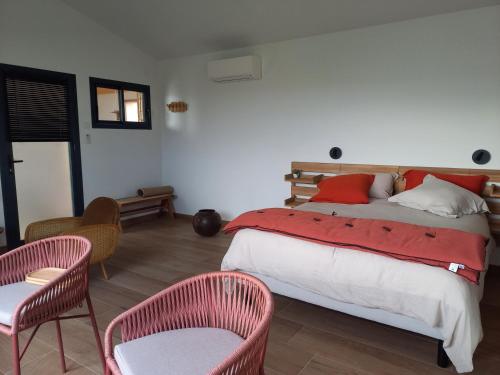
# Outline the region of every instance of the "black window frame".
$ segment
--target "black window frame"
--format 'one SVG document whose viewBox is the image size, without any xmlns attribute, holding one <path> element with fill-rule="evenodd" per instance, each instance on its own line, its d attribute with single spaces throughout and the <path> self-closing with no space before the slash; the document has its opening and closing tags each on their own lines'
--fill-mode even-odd
<svg viewBox="0 0 500 375">
<path fill-rule="evenodd" d="M 117 129 L 131 129 L 152 130 L 151 115 L 150 85 L 146 85 L 112 80 L 92 77 L 89 78 L 90 90 L 92 124 L 92 128 Z M 99 120 L 98 113 L 97 88 L 98 87 L 113 89 L 118 90 L 119 96 L 120 120 L 115 121 L 103 120 Z M 125 112 L 124 108 L 125 104 L 123 96 L 123 91 L 134 91 L 143 93 L 144 107 L 144 122 L 137 122 L 125 121 Z"/>
</svg>

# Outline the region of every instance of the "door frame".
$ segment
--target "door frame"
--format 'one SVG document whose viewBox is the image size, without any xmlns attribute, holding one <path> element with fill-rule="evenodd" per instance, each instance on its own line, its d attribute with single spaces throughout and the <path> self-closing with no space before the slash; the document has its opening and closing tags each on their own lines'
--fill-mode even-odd
<svg viewBox="0 0 500 375">
<path fill-rule="evenodd" d="M 11 169 L 10 159 L 13 155 L 12 144 L 8 139 L 8 122 L 6 77 L 14 77 L 45 82 L 58 82 L 66 84 L 68 89 L 68 113 L 70 125 L 70 137 L 69 146 L 73 209 L 74 215 L 79 216 L 83 214 L 84 206 L 80 142 L 76 82 L 76 76 L 72 74 L 5 64 L 0 64 L 0 171 L 4 210 L 5 228 L 8 250 L 20 246 L 24 242 L 20 240 L 19 221 L 15 176 Z"/>
</svg>

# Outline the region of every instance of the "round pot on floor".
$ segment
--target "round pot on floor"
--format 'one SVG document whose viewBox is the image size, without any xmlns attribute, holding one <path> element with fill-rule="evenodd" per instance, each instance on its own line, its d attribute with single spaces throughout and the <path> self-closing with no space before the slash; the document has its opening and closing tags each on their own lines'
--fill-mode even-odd
<svg viewBox="0 0 500 375">
<path fill-rule="evenodd" d="M 218 233 L 221 227 L 221 216 L 213 209 L 202 209 L 197 212 L 193 218 L 193 228 L 197 234 L 208 237 L 213 236 Z"/>
</svg>

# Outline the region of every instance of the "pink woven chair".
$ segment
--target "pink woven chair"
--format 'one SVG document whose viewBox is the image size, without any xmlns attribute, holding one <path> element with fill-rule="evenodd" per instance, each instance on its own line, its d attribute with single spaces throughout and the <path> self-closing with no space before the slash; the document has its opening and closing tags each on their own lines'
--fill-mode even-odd
<svg viewBox="0 0 500 375">
<path fill-rule="evenodd" d="M 66 373 L 66 368 L 60 323 L 61 320 L 85 317 L 90 317 L 101 359 L 105 368 L 102 346 L 88 290 L 88 270 L 91 253 L 91 243 L 83 237 L 71 236 L 60 236 L 33 242 L 18 248 L 0 256 L 0 333 L 11 337 L 12 343 L 12 357 L 13 375 L 21 374 L 21 360 L 29 345 L 42 324 L 51 321 L 56 323 L 58 343 L 62 370 Z M 24 282 L 27 273 L 45 267 L 53 267 L 62 268 L 67 270 L 46 285 L 40 286 Z M 88 314 L 65 316 L 61 315 L 82 304 L 85 299 L 88 306 Z M 21 353 L 19 349 L 19 332 L 35 327 Z"/>
<path fill-rule="evenodd" d="M 199 373 L 215 375 L 220 374 L 262 374 L 267 341 L 273 310 L 273 300 L 271 292 L 260 280 L 246 274 L 234 272 L 214 272 L 193 277 L 176 284 L 153 296 L 114 319 L 106 330 L 105 342 L 106 368 L 106 375 L 139 374 L 163 374 L 171 371 L 176 374 L 187 373 L 194 375 Z M 221 341 L 227 342 L 234 339 L 233 346 L 226 346 L 227 353 L 217 353 L 221 357 L 218 362 L 193 369 L 191 362 L 203 360 L 206 353 L 216 351 L 218 339 L 199 339 L 206 331 L 220 333 Z M 117 355 L 123 356 L 126 345 L 137 344 L 128 351 L 144 360 L 147 368 L 139 366 L 123 368 Z M 186 354 L 191 369 L 167 367 L 166 362 L 173 364 Z M 121 326 L 121 336 L 122 344 L 113 347 L 113 333 L 116 327 Z M 160 342 L 165 335 L 170 340 L 174 337 L 174 341 Z M 189 345 L 189 337 L 195 337 L 198 341 L 191 341 L 192 346 Z M 176 340 L 185 340 L 180 343 Z"/>
</svg>

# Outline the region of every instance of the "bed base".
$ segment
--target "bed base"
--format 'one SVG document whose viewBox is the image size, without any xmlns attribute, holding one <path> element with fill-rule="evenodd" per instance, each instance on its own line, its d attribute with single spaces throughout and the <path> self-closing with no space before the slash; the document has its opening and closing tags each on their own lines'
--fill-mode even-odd
<svg viewBox="0 0 500 375">
<path fill-rule="evenodd" d="M 346 303 L 335 300 L 275 279 L 258 273 L 241 271 L 256 277 L 264 282 L 270 289 L 274 293 L 344 313 L 409 331 L 433 338 L 437 340 L 437 365 L 442 368 L 449 367 L 450 361 L 443 347 L 443 338 L 439 330 L 419 320 L 399 314 L 393 313 L 380 309 L 365 307 L 349 303 Z"/>
<path fill-rule="evenodd" d="M 447 368 L 450 364 L 450 360 L 443 347 L 443 340 L 438 340 L 437 360 L 437 365 L 442 368 Z"/>
</svg>

